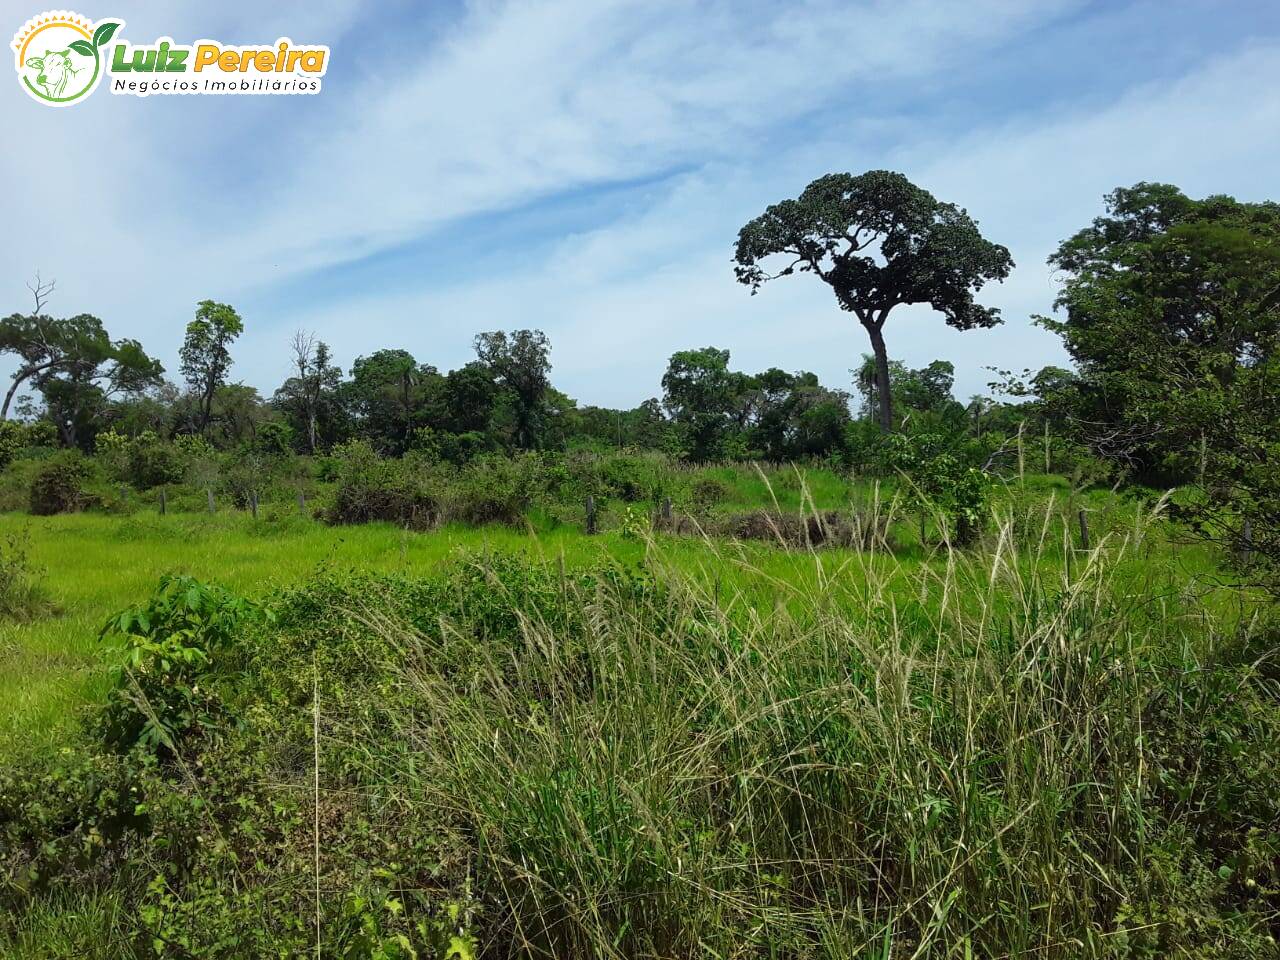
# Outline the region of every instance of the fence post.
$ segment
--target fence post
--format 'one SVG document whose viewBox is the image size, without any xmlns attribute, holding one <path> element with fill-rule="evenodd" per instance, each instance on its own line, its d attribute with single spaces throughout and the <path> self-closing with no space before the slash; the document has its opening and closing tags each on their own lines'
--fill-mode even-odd
<svg viewBox="0 0 1280 960">
<path fill-rule="evenodd" d="M 249 499 L 250 503 L 250 507 L 253 519 L 257 520 L 258 514 L 258 497 L 256 491 L 251 491 Z"/>
<path fill-rule="evenodd" d="M 1019 422 L 1017 435 L 1018 473 L 1020 482 L 1024 481 L 1025 473 L 1024 431 L 1026 424 L 1025 418 Z"/>
<path fill-rule="evenodd" d="M 670 527 L 672 520 L 672 502 L 670 497 L 665 497 L 662 502 L 661 515 L 664 525 Z"/>
<path fill-rule="evenodd" d="M 1090 548 L 1090 539 L 1086 513 L 1084 509 L 1078 510 L 1078 519 L 1080 530 L 1081 545 L 1082 549 L 1088 551 Z"/>
<path fill-rule="evenodd" d="M 1241 557 L 1244 565 L 1248 565 L 1252 561 L 1253 545 L 1251 520 L 1247 518 L 1243 522 L 1242 539 L 1242 548 Z"/>
<path fill-rule="evenodd" d="M 588 495 L 586 499 L 586 533 L 589 535 L 595 534 L 597 530 L 596 504 L 594 496 Z"/>
<path fill-rule="evenodd" d="M 297 495 L 297 501 L 299 510 L 301 514 L 305 515 L 306 509 L 306 500 L 305 493 L 300 490 Z"/>
<path fill-rule="evenodd" d="M 215 514 L 215 500 L 212 488 L 207 488 L 207 509 L 210 514 Z"/>
<path fill-rule="evenodd" d="M 165 515 L 167 511 L 167 504 L 166 493 L 163 487 L 159 492 L 159 511 L 160 515 Z"/>
</svg>

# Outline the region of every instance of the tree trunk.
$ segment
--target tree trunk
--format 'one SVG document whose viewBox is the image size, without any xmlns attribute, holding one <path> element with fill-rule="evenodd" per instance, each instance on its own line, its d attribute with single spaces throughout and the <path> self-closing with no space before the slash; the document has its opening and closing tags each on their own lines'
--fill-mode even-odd
<svg viewBox="0 0 1280 960">
<path fill-rule="evenodd" d="M 0 419 L 7 419 L 9 409 L 16 392 L 22 384 L 37 373 L 50 368 L 56 365 L 56 361 L 51 361 L 46 363 L 22 368 L 15 372 L 12 383 L 6 394 L 0 413 Z"/>
<path fill-rule="evenodd" d="M 876 387 L 878 398 L 880 428 L 885 434 L 893 430 L 893 416 L 887 351 L 881 331 L 881 322 L 863 322 L 872 344 L 876 368 Z"/>
<path fill-rule="evenodd" d="M 205 388 L 200 399 L 199 408 L 199 417 L 198 432 L 203 436 L 206 432 L 211 419 L 213 398 L 216 388 L 216 384 L 206 384 Z"/>
<path fill-rule="evenodd" d="M 7 419 L 10 406 L 14 396 L 18 388 L 28 375 L 20 371 L 14 377 L 13 381 L 5 396 L 3 403 L 3 407 L 0 411 L 0 419 Z"/>
</svg>

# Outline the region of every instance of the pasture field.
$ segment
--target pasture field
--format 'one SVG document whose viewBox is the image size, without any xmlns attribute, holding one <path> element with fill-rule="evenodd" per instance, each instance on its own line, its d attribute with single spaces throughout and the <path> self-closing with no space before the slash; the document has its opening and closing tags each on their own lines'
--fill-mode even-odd
<svg viewBox="0 0 1280 960">
<path fill-rule="evenodd" d="M 152 506 L 121 516 L 87 513 L 38 518 L 19 513 L 0 513 L 0 536 L 24 540 L 58 614 L 28 623 L 0 623 L 0 703 L 7 705 L 0 719 L 0 756 L 52 747 L 67 732 L 78 706 L 101 698 L 105 691 L 104 648 L 97 635 L 107 616 L 151 592 L 163 574 L 184 573 L 249 596 L 263 596 L 298 583 L 324 569 L 427 575 L 451 557 L 466 551 L 520 553 L 582 567 L 607 556 L 624 563 L 638 563 L 646 546 L 614 529 L 588 539 L 579 528 L 533 512 L 523 530 L 495 524 L 481 529 L 455 525 L 423 535 L 385 523 L 332 527 L 284 510 L 258 522 L 242 511 L 160 513 Z M 895 512 L 890 493 L 867 486 L 857 490 L 826 471 L 806 471 L 802 484 L 783 484 L 730 466 L 705 470 L 727 487 L 724 511 L 747 511 L 771 506 L 798 516 L 809 505 L 831 510 L 885 498 L 885 513 Z M 788 580 L 814 575 L 814 559 L 778 549 L 737 546 L 728 564 L 697 537 L 662 539 L 662 556 L 684 569 L 723 579 L 750 569 Z M 911 567 L 926 557 L 915 521 L 894 524 L 895 566 Z M 1162 563 L 1185 566 L 1188 577 L 1212 569 L 1207 551 L 1189 546 L 1174 551 L 1166 543 L 1158 553 Z M 1050 493 L 1064 496 L 1060 478 L 1032 477 L 1026 482 L 1034 503 L 1046 502 Z M 1132 523 L 1137 515 L 1131 506 L 1113 510 L 1107 521 L 1117 528 Z M 825 550 L 821 562 L 834 569 L 853 558 L 852 551 Z M 1102 513 L 1109 506 L 1107 496 L 1094 492 L 1081 500 Z M 751 587 L 760 602 L 769 603 L 774 586 L 756 583 Z"/>
<path fill-rule="evenodd" d="M 383 523 L 333 527 L 287 511 L 53 516 L 0 515 L 0 536 L 23 543 L 53 610 L 0 628 L 0 755 L 21 777 L 0 789 L 0 830 L 15 809 L 35 820 L 0 835 L 30 850 L 10 852 L 0 950 L 6 956 L 628 957 L 1275 956 L 1275 836 L 1265 784 L 1280 770 L 1274 670 L 1257 657 L 1272 629 L 1265 609 L 1163 518 L 1156 498 L 1073 491 L 1060 477 L 1030 477 L 999 490 L 980 542 L 958 551 L 888 493 L 821 474 L 784 486 L 727 469 L 722 510 L 824 510 L 881 503 L 887 532 L 868 549 L 809 548 L 648 531 L 633 511 L 612 514 L 595 537 L 561 515 L 534 509 L 521 527 L 449 525 L 422 533 Z M 198 600 L 207 634 L 195 674 L 153 661 L 118 675 L 123 648 L 97 637 L 108 616 L 146 601 L 165 574 L 190 576 L 147 616 L 170 616 L 197 581 L 229 591 Z M 1078 509 L 1090 516 L 1092 549 L 1079 549 Z M 142 735 L 104 752 L 123 726 Z"/>
</svg>

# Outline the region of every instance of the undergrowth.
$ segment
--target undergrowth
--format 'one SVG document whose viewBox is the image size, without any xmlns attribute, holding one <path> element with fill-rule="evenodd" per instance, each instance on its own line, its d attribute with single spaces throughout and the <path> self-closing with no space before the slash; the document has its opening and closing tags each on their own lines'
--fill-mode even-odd
<svg viewBox="0 0 1280 960">
<path fill-rule="evenodd" d="M 869 549 L 840 559 L 815 552 L 813 581 L 768 583 L 778 601 L 761 605 L 738 586 L 671 567 L 655 542 L 639 566 L 600 565 L 585 571 L 504 555 L 466 554 L 431 579 L 326 573 L 257 607 L 192 581 L 167 581 L 155 599 L 112 620 L 131 648 L 115 699 L 90 724 L 85 746 L 0 774 L 1 930 L 32 957 L 31 920 L 56 903 L 88 903 L 110 913 L 119 955 L 201 957 L 324 955 L 340 957 L 947 957 L 1280 957 L 1280 697 L 1276 624 L 1261 613 L 1224 621 L 1175 584 L 1134 576 L 1148 525 L 1102 538 L 1087 552 L 1059 544 L 1048 514 L 1041 525 L 1006 515 L 981 551 L 940 548 L 937 562 L 903 569 Z M 724 552 L 711 565 L 743 564 L 749 553 Z"/>
</svg>

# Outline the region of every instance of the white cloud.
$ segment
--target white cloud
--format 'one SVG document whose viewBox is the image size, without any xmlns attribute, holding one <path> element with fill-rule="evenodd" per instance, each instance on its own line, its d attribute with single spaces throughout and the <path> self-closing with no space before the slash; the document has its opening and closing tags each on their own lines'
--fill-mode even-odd
<svg viewBox="0 0 1280 960">
<path fill-rule="evenodd" d="M 864 334 L 816 279 L 800 276 L 772 284 L 754 298 L 733 281 L 729 260 L 736 229 L 768 203 L 799 190 L 812 176 L 844 166 L 864 149 L 861 144 L 837 140 L 796 149 L 760 169 L 753 164 L 716 163 L 681 177 L 644 213 L 562 241 L 550 254 L 504 276 L 387 297 L 357 297 L 319 315 L 326 336 L 343 343 L 344 325 L 359 317 L 362 343 L 403 343 L 446 365 L 464 360 L 474 330 L 501 325 L 542 326 L 552 336 L 557 384 L 592 402 L 632 404 L 655 392 L 668 355 L 676 349 L 712 344 L 732 348 L 735 365 L 753 370 L 772 365 L 816 370 L 825 381 L 841 385 L 868 345 Z M 923 139 L 901 144 L 890 154 L 865 161 L 899 168 L 942 198 L 961 202 L 978 218 L 987 236 L 1009 245 L 1019 266 L 1005 284 L 987 287 L 983 300 L 1002 307 L 1007 322 L 993 331 L 952 331 L 925 308 L 900 308 L 886 329 L 891 353 L 917 367 L 940 356 L 957 363 L 959 394 L 982 392 L 989 378 L 984 365 L 1021 368 L 1066 360 L 1055 338 L 1027 322 L 1031 314 L 1048 312 L 1057 289 L 1044 260 L 1059 241 L 1101 212 L 1103 193 L 1144 178 L 1178 182 L 1193 195 L 1229 191 L 1250 199 L 1264 198 L 1270 164 L 1280 142 L 1280 47 L 1259 47 L 1207 65 L 1174 85 L 1131 90 L 1102 111 L 1029 117 L 946 144 Z M 405 329 L 405 317 L 427 318 L 425 330 Z"/>
<path fill-rule="evenodd" d="M 808 368 L 839 384 L 866 346 L 864 336 L 811 277 L 779 282 L 754 299 L 733 281 L 728 259 L 737 227 L 765 206 L 831 169 L 900 168 L 942 197 L 967 205 L 991 237 L 1010 245 L 1020 266 L 1008 284 L 989 293 L 1010 321 L 997 331 L 957 334 L 916 310 L 894 318 L 889 349 L 913 365 L 941 356 L 957 361 L 962 392 L 982 386 L 982 362 L 1024 366 L 1056 358 L 1053 339 L 1026 326 L 1025 315 L 1046 310 L 1053 294 L 1043 262 L 1054 243 L 1098 212 L 1102 192 L 1137 179 L 1170 179 L 1194 193 L 1229 191 L 1259 196 L 1276 150 L 1280 49 L 1265 45 L 1204 67 L 1173 87 L 1133 90 L 1094 115 L 1041 111 L 946 142 L 931 139 L 927 108 L 916 118 L 876 109 L 884 91 L 917 92 L 924 105 L 949 76 L 1079 5 L 1073 2 L 899 2 L 711 3 L 542 0 L 471 4 L 446 31 L 428 38 L 404 36 L 389 22 L 382 55 L 370 55 L 357 3 L 334 1 L 270 11 L 191 4 L 173 15 L 139 7 L 128 28 L 251 40 L 260 31 L 322 41 L 366 55 L 307 102 L 160 103 L 99 94 L 76 110 L 44 111 L 15 90 L 0 100 L 0 122 L 21 132 L 22 148 L 0 154 L 4 182 L 22 184 L 8 219 L 24 226 L 0 241 L 0 255 L 20 272 L 2 281 L 14 308 L 23 307 L 22 274 L 37 266 L 60 278 L 59 310 L 98 312 L 116 334 L 136 336 L 171 360 L 195 300 L 209 296 L 253 305 L 286 280 L 420 237 L 446 251 L 467 219 L 602 183 L 687 170 L 649 191 L 621 220 L 515 259 L 501 275 L 416 286 L 404 275 L 394 292 L 353 288 L 335 303 L 300 295 L 295 309 L 249 318 L 237 372 L 266 389 L 284 376 L 283 342 L 290 328 L 306 324 L 331 341 L 344 361 L 381 346 L 405 346 L 441 366 L 463 362 L 476 329 L 540 325 L 552 335 L 557 384 L 590 402 L 632 403 L 654 392 L 670 351 L 710 343 L 732 348 L 736 365 Z M 825 109 L 833 119 L 821 141 L 787 142 L 794 123 Z"/>
</svg>

